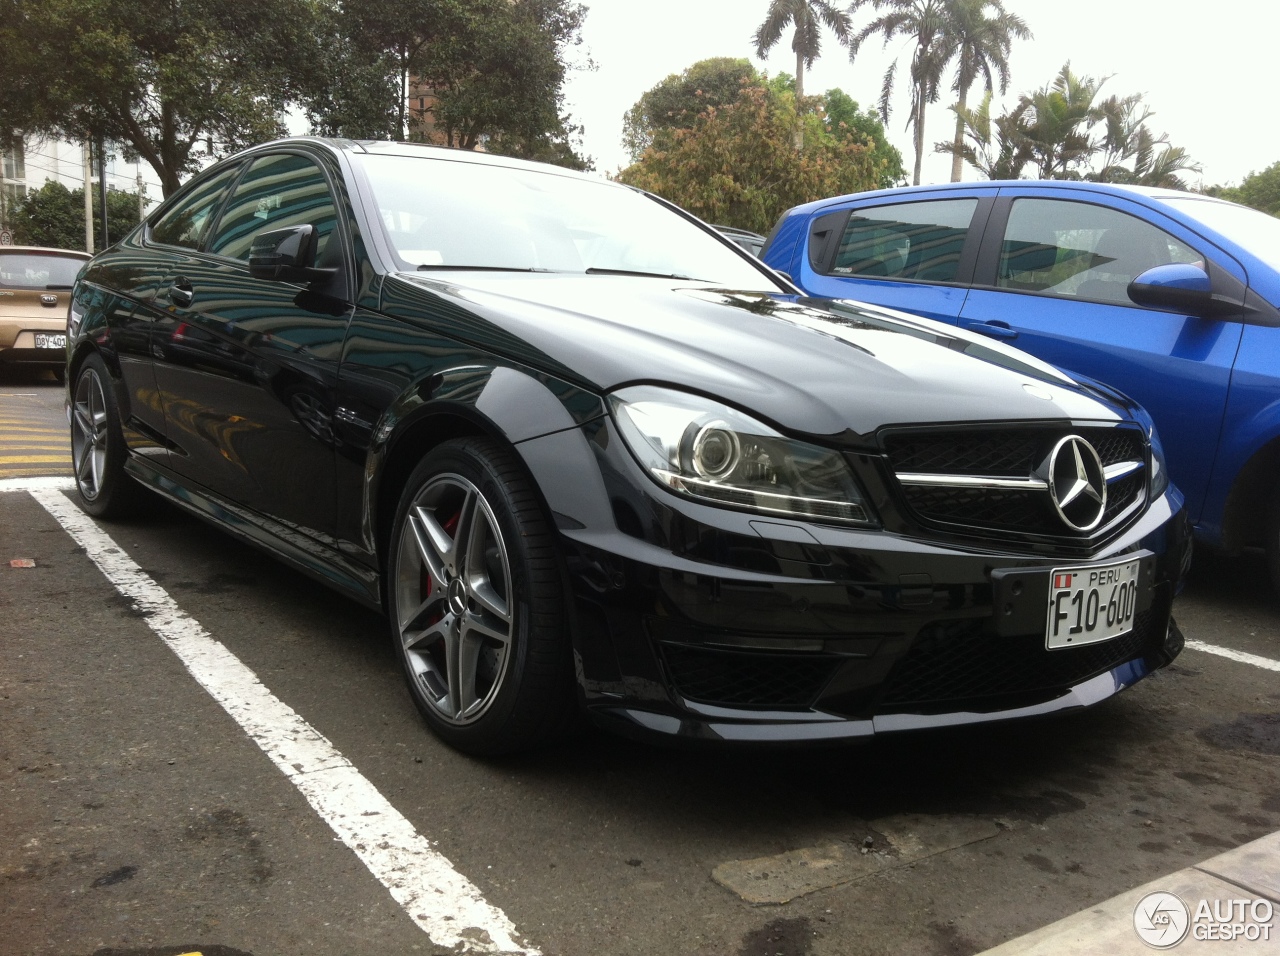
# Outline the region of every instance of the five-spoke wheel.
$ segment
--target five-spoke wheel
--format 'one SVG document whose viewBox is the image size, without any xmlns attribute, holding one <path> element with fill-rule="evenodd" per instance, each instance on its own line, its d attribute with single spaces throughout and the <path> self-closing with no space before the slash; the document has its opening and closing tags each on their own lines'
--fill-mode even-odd
<svg viewBox="0 0 1280 956">
<path fill-rule="evenodd" d="M 122 431 L 121 418 L 106 365 L 100 355 L 94 353 L 87 357 L 78 371 L 73 389 L 70 422 L 73 465 L 77 490 L 83 509 L 96 516 L 108 518 L 122 516 L 134 510 L 143 491 L 142 487 L 125 473 L 124 467 L 127 451 Z"/>
<path fill-rule="evenodd" d="M 388 610 L 394 637 L 413 698 L 429 724 L 446 742 L 471 753 L 498 753 L 537 744 L 557 731 L 573 708 L 572 675 L 563 623 L 563 588 L 552 533 L 530 484 L 513 452 L 490 439 L 470 438 L 446 442 L 428 454 L 408 479 L 398 508 L 387 573 Z"/>
</svg>

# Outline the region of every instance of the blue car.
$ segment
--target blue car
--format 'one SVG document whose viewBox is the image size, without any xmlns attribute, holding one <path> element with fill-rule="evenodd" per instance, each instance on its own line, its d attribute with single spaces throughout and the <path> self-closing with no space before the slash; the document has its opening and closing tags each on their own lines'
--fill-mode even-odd
<svg viewBox="0 0 1280 956">
<path fill-rule="evenodd" d="M 795 207 L 781 217 L 760 257 L 814 296 L 847 298 L 914 313 L 974 330 L 1121 391 L 1147 407 L 1164 442 L 1171 477 L 1183 491 L 1199 542 L 1231 552 L 1252 545 L 1266 548 L 1273 585 L 1280 591 L 1280 249 L 1280 219 L 1232 203 L 1179 191 L 1077 182 L 999 181 L 884 190 L 834 198 Z"/>
</svg>

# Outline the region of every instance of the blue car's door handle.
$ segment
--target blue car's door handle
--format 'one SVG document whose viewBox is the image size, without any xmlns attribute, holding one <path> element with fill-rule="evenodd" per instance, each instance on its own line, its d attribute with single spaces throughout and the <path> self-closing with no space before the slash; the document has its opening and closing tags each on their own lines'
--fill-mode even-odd
<svg viewBox="0 0 1280 956">
<path fill-rule="evenodd" d="M 996 339 L 1009 340 L 1016 339 L 1019 335 L 1018 331 L 1010 327 L 1008 323 L 998 320 L 988 321 L 969 321 L 964 323 L 965 328 Z"/>
</svg>

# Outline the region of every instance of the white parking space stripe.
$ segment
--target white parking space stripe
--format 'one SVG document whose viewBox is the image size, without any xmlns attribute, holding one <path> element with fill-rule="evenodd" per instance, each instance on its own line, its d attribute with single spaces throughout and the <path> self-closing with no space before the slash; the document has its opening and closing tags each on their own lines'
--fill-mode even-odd
<svg viewBox="0 0 1280 956">
<path fill-rule="evenodd" d="M 1280 672 L 1280 661 L 1274 660 L 1245 652 L 1238 651 L 1228 648 L 1208 644 L 1195 640 L 1185 640 L 1185 647 L 1194 650 L 1215 655 L 1242 663 L 1273 671 Z"/>
<path fill-rule="evenodd" d="M 25 477 L 19 478 L 0 479 L 0 492 L 33 491 L 42 489 L 63 490 L 71 490 L 74 486 L 74 479 L 67 477 Z"/>
<path fill-rule="evenodd" d="M 517 941 L 514 927 L 504 913 L 486 902 L 477 887 L 455 870 L 449 860 L 435 849 L 325 737 L 261 684 L 255 674 L 184 611 L 80 509 L 54 486 L 35 486 L 29 492 L 58 521 L 119 592 L 142 613 L 151 629 L 173 650 L 197 681 L 212 695 L 297 788 L 332 829 L 358 857 L 437 946 L 465 953 L 522 953 L 535 956 L 539 951 Z"/>
</svg>

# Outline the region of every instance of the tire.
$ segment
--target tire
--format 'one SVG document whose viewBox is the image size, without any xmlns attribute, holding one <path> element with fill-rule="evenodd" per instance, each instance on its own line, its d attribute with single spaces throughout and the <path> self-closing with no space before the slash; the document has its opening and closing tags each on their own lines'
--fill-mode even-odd
<svg viewBox="0 0 1280 956">
<path fill-rule="evenodd" d="M 1266 538 L 1264 548 L 1267 560 L 1268 572 L 1273 596 L 1280 601 L 1280 485 L 1272 493 L 1266 516 Z"/>
<path fill-rule="evenodd" d="M 576 698 L 567 632 L 563 582 L 553 532 L 530 482 L 514 453 L 489 438 L 465 438 L 442 443 L 422 460 L 407 481 L 395 517 L 386 570 L 385 591 L 391 634 L 412 698 L 430 728 L 450 746 L 472 755 L 495 755 L 536 748 L 557 738 L 573 717 Z"/>
<path fill-rule="evenodd" d="M 71 436 L 73 467 L 81 507 L 91 515 L 103 518 L 123 517 L 136 512 L 146 491 L 124 471 L 127 449 L 122 432 L 121 419 L 107 367 L 100 356 L 95 353 L 87 358 L 79 370 L 71 394 Z"/>
</svg>

